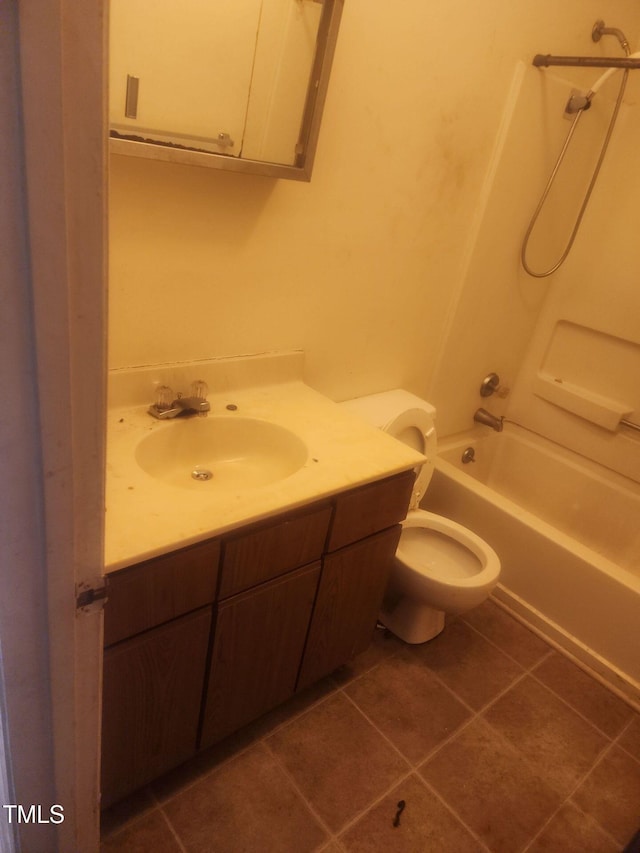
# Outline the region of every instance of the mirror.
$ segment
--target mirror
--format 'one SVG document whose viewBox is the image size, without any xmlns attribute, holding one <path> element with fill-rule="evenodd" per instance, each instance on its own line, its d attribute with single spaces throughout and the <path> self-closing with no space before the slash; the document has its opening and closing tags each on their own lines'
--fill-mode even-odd
<svg viewBox="0 0 640 853">
<path fill-rule="evenodd" d="M 110 150 L 115 153 L 276 177 L 310 180 L 322 113 L 344 0 L 110 0 L 109 97 Z"/>
</svg>

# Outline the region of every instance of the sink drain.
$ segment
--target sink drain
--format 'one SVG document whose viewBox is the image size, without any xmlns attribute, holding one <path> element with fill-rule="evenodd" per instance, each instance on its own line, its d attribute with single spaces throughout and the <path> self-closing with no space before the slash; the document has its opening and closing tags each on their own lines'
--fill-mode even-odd
<svg viewBox="0 0 640 853">
<path fill-rule="evenodd" d="M 201 467 L 197 467 L 192 470 L 191 475 L 194 480 L 201 481 L 210 481 L 213 477 L 213 473 L 209 470 Z"/>
</svg>

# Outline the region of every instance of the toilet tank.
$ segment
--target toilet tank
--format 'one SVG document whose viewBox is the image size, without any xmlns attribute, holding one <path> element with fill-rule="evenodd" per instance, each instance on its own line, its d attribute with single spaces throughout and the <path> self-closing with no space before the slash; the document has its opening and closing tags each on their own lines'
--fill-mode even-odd
<svg viewBox="0 0 640 853">
<path fill-rule="evenodd" d="M 341 404 L 365 420 L 422 453 L 427 460 L 416 473 L 416 478 L 411 508 L 416 508 L 427 487 L 433 473 L 437 448 L 437 437 L 434 423 L 436 411 L 433 406 L 410 392 L 400 389 L 388 391 L 345 401 Z"/>
</svg>

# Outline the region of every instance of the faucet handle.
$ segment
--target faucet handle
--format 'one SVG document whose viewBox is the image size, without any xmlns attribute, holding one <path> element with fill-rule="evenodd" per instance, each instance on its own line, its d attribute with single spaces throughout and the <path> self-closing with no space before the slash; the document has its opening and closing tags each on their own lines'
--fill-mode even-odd
<svg viewBox="0 0 640 853">
<path fill-rule="evenodd" d="M 191 383 L 191 396 L 198 400 L 205 401 L 209 390 L 206 382 L 202 380 L 196 380 Z"/>
<path fill-rule="evenodd" d="M 156 410 L 160 412 L 166 411 L 172 408 L 175 395 L 172 389 L 166 385 L 158 385 L 155 390 L 156 395 L 155 404 Z"/>
</svg>

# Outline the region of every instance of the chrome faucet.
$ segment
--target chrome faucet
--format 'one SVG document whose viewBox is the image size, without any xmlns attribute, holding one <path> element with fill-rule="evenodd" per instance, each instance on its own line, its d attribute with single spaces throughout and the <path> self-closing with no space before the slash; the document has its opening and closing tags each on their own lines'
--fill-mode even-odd
<svg viewBox="0 0 640 853">
<path fill-rule="evenodd" d="M 499 432 L 503 430 L 503 416 L 498 417 L 492 414 L 483 408 L 478 408 L 474 414 L 474 421 L 490 427 L 496 431 Z"/>
<path fill-rule="evenodd" d="M 196 380 L 191 384 L 189 397 L 179 392 L 174 398 L 174 393 L 170 387 L 165 385 L 158 386 L 156 390 L 156 400 L 148 409 L 149 414 L 158 419 L 167 419 L 179 416 L 196 414 L 200 416 L 206 416 L 210 409 L 210 405 L 206 398 L 208 391 L 208 385 L 203 380 Z"/>
</svg>

